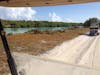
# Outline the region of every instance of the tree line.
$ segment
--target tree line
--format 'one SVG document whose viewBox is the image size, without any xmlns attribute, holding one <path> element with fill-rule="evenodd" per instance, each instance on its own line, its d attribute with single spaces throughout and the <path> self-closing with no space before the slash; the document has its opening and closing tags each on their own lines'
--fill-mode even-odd
<svg viewBox="0 0 100 75">
<path fill-rule="evenodd" d="M 60 22 L 56 22 L 42 21 L 23 21 L 25 20 L 21 21 L 12 21 L 2 20 L 2 23 L 4 27 L 11 28 L 15 28 L 13 27 L 19 28 L 32 27 L 62 27 L 75 26 L 80 25 L 80 23 L 74 23 Z"/>
<path fill-rule="evenodd" d="M 90 26 L 93 21 L 94 23 L 94 21 L 99 23 L 100 26 L 100 20 L 97 18 L 90 18 L 83 23 L 74 23 L 60 22 L 56 22 L 42 21 L 24 21 L 26 20 L 18 21 L 13 21 L 1 20 L 4 27 L 9 28 L 19 28 L 32 27 L 62 27 L 75 26 L 80 26 L 80 25 L 85 27 L 89 27 Z"/>
<path fill-rule="evenodd" d="M 83 23 L 84 27 L 90 27 L 91 23 L 95 22 L 96 23 L 99 25 L 100 28 L 100 20 L 97 18 L 90 18 Z"/>
</svg>

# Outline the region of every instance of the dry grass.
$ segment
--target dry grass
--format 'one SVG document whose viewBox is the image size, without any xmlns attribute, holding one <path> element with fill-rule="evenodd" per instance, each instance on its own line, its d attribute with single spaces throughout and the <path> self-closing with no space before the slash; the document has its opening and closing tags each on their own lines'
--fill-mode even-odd
<svg viewBox="0 0 100 75">
<path fill-rule="evenodd" d="M 27 33 L 23 34 L 9 35 L 7 37 L 10 47 L 11 51 L 21 52 L 28 53 L 33 55 L 37 55 L 45 52 L 52 49 L 53 47 L 62 43 L 63 41 L 71 39 L 78 36 L 79 35 L 83 34 L 84 33 L 88 32 L 88 29 L 86 28 L 81 28 L 79 29 L 67 30 L 64 32 L 58 32 L 51 34 L 44 34 L 46 33 L 40 34 Z M 2 46 L 2 43 L 0 39 L 0 75 L 3 75 L 9 72 L 9 70 L 7 66 L 8 66 L 6 60 L 6 58 L 4 50 Z"/>
</svg>

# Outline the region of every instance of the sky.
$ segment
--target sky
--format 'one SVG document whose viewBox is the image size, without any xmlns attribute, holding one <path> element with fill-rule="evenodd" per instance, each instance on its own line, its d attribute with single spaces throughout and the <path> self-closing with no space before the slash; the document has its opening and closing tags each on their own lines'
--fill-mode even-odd
<svg viewBox="0 0 100 75">
<path fill-rule="evenodd" d="M 93 3 L 77 4 L 67 5 L 53 6 L 37 7 L 26 7 L 16 8 L 0 7 L 0 19 L 11 20 L 32 20 L 32 21 L 36 20 L 41 21 L 41 20 L 43 21 L 47 20 L 46 21 L 66 22 L 85 22 L 87 19 L 95 17 L 100 18 L 100 2 L 93 2 Z"/>
</svg>

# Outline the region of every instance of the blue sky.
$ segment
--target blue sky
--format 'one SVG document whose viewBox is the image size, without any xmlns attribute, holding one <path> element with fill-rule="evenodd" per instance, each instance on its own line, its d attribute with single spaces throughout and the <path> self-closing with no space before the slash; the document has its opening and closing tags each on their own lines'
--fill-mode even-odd
<svg viewBox="0 0 100 75">
<path fill-rule="evenodd" d="M 52 21 L 56 21 L 60 22 L 58 21 L 69 22 L 83 22 L 88 19 L 94 17 L 100 18 L 100 2 L 95 2 L 93 3 L 80 4 L 66 5 L 55 6 L 39 7 L 35 7 L 23 8 L 25 7 L 21 8 L 10 8 L 0 7 L 0 14 L 3 14 L 1 15 L 0 16 L 1 19 L 16 20 L 43 20 Z"/>
<path fill-rule="evenodd" d="M 85 20 L 89 18 L 96 17 L 100 18 L 100 2 L 96 2 L 94 3 L 79 4 L 67 5 L 58 6 L 54 6 L 44 7 L 36 7 L 31 9 L 35 9 L 38 13 L 37 14 L 39 18 L 39 19 L 44 20 L 50 20 L 48 17 L 49 12 L 50 13 L 54 13 L 58 16 L 60 16 L 62 18 L 67 18 L 73 21 L 78 22 L 84 22 Z"/>
</svg>

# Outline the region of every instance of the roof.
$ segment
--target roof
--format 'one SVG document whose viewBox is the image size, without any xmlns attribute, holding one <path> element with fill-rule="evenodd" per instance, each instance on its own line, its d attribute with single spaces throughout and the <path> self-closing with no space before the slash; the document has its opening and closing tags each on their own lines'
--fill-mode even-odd
<svg viewBox="0 0 100 75">
<path fill-rule="evenodd" d="M 0 0 L 0 6 L 13 7 L 27 7 L 34 6 L 32 7 L 39 6 L 51 6 L 60 5 L 73 4 L 85 3 L 90 2 L 96 2 L 100 1 L 100 0 Z"/>
</svg>

